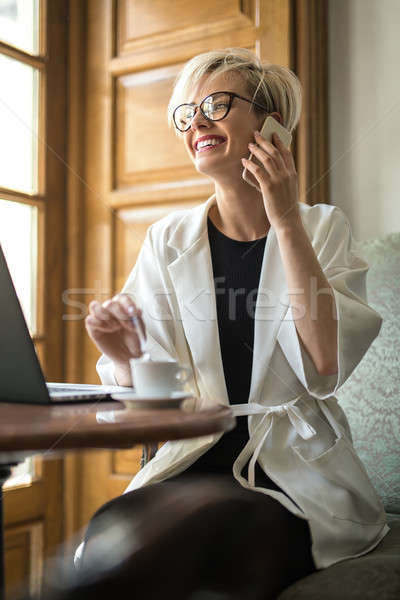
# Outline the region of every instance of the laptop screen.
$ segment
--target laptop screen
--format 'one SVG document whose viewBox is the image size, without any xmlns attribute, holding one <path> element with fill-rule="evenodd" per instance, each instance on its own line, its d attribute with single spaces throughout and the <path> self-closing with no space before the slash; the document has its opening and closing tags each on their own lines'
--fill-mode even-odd
<svg viewBox="0 0 400 600">
<path fill-rule="evenodd" d="M 0 401 L 49 403 L 49 397 L 44 378 L 36 353 L 10 274 L 2 249 L 0 244 Z"/>
</svg>

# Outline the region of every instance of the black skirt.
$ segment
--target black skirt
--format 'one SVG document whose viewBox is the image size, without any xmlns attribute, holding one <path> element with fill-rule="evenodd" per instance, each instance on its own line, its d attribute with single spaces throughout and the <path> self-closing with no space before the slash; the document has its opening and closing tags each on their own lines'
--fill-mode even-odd
<svg viewBox="0 0 400 600">
<path fill-rule="evenodd" d="M 234 595 L 228 597 L 250 600 L 271 600 L 296 581 L 316 571 L 311 551 L 311 535 L 308 521 L 295 516 L 278 501 L 262 493 L 245 489 L 228 473 L 208 473 L 198 474 L 187 472 L 163 482 L 149 485 L 130 492 L 112 500 L 100 508 L 89 523 L 85 538 L 86 543 L 82 561 L 82 576 L 85 581 L 85 572 L 92 573 L 100 565 L 103 570 L 108 556 L 114 557 L 123 545 L 125 553 L 120 568 L 111 572 L 109 588 L 115 591 L 129 588 L 135 591 L 135 598 L 185 600 L 193 593 L 208 590 Z M 117 524 L 121 537 L 122 545 L 116 537 Z M 103 571 L 99 581 L 109 576 Z"/>
</svg>

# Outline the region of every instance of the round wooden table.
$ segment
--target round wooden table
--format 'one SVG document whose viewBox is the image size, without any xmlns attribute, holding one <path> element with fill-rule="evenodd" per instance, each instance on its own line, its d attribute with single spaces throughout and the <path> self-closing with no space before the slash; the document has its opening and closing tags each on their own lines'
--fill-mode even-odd
<svg viewBox="0 0 400 600">
<path fill-rule="evenodd" d="M 229 406 L 220 406 L 207 410 L 195 412 L 189 408 L 172 409 L 128 410 L 122 403 L 115 401 L 97 401 L 89 403 L 72 403 L 45 405 L 33 404 L 21 404 L 0 402 L 0 572 L 0 600 L 4 597 L 4 561 L 2 487 L 10 475 L 12 466 L 32 455 L 37 454 L 48 456 L 71 450 L 106 449 L 125 449 L 143 443 L 190 438 L 231 430 L 235 425 L 235 419 Z M 190 401 L 185 401 L 184 406 L 190 407 Z"/>
<path fill-rule="evenodd" d="M 98 401 L 90 403 L 75 403 L 52 405 L 14 404 L 0 402 L 0 463 L 14 462 L 28 455 L 66 450 L 79 450 L 91 448 L 117 449 L 128 448 L 141 443 L 190 438 L 230 430 L 235 426 L 235 420 L 229 406 L 220 406 L 207 410 L 194 412 L 190 410 L 176 409 L 127 410 L 121 402 Z"/>
</svg>

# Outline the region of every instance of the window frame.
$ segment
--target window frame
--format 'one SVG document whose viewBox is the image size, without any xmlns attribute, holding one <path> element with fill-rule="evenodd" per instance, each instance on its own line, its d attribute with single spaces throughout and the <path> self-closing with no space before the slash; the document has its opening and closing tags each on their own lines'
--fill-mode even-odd
<svg viewBox="0 0 400 600">
<path fill-rule="evenodd" d="M 39 28 L 39 53 L 35 55 L 29 53 L 10 44 L 0 41 L 0 53 L 19 62 L 38 70 L 38 136 L 37 177 L 37 193 L 31 194 L 17 190 L 6 188 L 0 186 L 0 198 L 8 201 L 31 205 L 37 207 L 37 266 L 36 313 L 35 318 L 36 330 L 32 337 L 38 354 L 44 359 L 43 346 L 46 338 L 44 327 L 44 276 L 45 264 L 44 259 L 45 237 L 46 176 L 46 147 L 47 67 L 49 60 L 46 50 L 47 30 L 46 26 L 47 6 L 47 0 L 39 0 L 39 16 L 38 20 Z"/>
</svg>

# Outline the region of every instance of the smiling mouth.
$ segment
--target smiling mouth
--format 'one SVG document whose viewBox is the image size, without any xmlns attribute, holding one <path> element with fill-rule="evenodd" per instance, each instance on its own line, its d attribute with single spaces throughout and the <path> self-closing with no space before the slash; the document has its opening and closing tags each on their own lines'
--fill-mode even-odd
<svg viewBox="0 0 400 600">
<path fill-rule="evenodd" d="M 221 140 L 216 143 L 214 142 L 201 147 L 196 149 L 196 153 L 200 153 L 210 151 L 212 151 L 226 142 L 226 140 Z"/>
<path fill-rule="evenodd" d="M 204 135 L 197 139 L 193 145 L 195 152 L 204 152 L 208 150 L 215 148 L 226 142 L 226 138 L 221 135 L 212 135 Z"/>
</svg>

